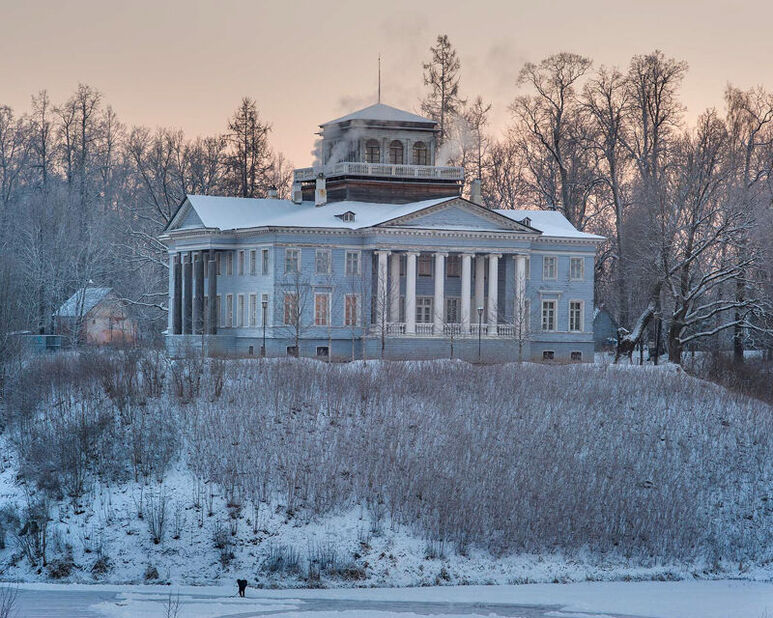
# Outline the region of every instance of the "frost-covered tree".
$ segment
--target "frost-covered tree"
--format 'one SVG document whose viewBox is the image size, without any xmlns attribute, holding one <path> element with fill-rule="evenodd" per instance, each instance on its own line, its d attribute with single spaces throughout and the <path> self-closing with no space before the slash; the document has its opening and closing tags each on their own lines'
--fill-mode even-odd
<svg viewBox="0 0 773 618">
<path fill-rule="evenodd" d="M 424 85 L 429 87 L 429 92 L 421 103 L 421 109 L 427 116 L 437 121 L 439 125 L 438 145 L 442 145 L 448 137 L 451 120 L 461 113 L 464 103 L 459 94 L 461 64 L 456 52 L 451 44 L 447 35 L 438 35 L 435 45 L 430 48 L 431 59 L 423 64 L 424 74 Z"/>
</svg>

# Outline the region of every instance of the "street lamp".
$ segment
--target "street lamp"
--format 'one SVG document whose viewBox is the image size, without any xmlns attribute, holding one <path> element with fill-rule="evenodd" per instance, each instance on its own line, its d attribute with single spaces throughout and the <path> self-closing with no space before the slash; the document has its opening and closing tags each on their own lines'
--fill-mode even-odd
<svg viewBox="0 0 773 618">
<path fill-rule="evenodd" d="M 482 317 L 484 309 L 481 305 L 477 308 L 478 316 L 478 361 L 481 362 L 481 347 L 482 325 Z"/>
<path fill-rule="evenodd" d="M 263 341 L 261 351 L 261 356 L 265 359 L 266 353 L 266 318 L 268 302 L 265 298 L 262 302 L 262 317 L 263 337 Z"/>
</svg>

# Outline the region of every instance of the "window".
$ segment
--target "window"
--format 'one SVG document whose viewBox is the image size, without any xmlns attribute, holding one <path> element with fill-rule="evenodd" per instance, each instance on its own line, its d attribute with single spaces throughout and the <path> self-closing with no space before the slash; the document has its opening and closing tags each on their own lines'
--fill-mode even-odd
<svg viewBox="0 0 773 618">
<path fill-rule="evenodd" d="M 530 257 L 526 257 L 525 262 L 525 277 L 527 281 L 530 277 Z"/>
<path fill-rule="evenodd" d="M 269 249 L 262 249 L 262 275 L 269 275 Z"/>
<path fill-rule="evenodd" d="M 460 298 L 450 297 L 446 299 L 446 307 L 445 322 L 451 324 L 460 323 L 459 316 Z"/>
<path fill-rule="evenodd" d="M 555 355 L 554 351 L 549 351 L 545 350 L 547 351 L 543 351 L 543 356 L 542 354 L 543 361 L 555 360 L 554 359 Z"/>
<path fill-rule="evenodd" d="M 227 327 L 233 327 L 233 294 L 226 294 L 226 302 L 225 325 Z"/>
<path fill-rule="evenodd" d="M 329 317 L 330 295 L 327 293 L 319 293 L 315 295 L 315 326 L 327 326 L 329 322 Z"/>
<path fill-rule="evenodd" d="M 248 348 L 248 355 L 250 355 L 250 356 L 254 355 L 254 346 L 252 345 L 251 344 Z"/>
<path fill-rule="evenodd" d="M 329 354 L 329 350 L 328 346 L 317 346 L 316 349 L 316 353 L 317 357 L 320 357 L 327 358 Z"/>
<path fill-rule="evenodd" d="M 433 297 L 425 297 L 416 297 L 416 323 L 433 323 L 433 317 L 432 309 L 433 303 Z"/>
<path fill-rule="evenodd" d="M 360 275 L 360 251 L 346 251 L 346 275 Z"/>
<path fill-rule="evenodd" d="M 446 263 L 446 273 L 447 277 L 460 277 L 461 273 L 461 257 L 457 255 L 447 256 Z"/>
<path fill-rule="evenodd" d="M 418 256 L 417 264 L 418 276 L 432 276 L 432 256 L 428 254 L 422 254 Z"/>
<path fill-rule="evenodd" d="M 222 275 L 222 254 L 223 253 L 219 252 L 216 255 L 216 273 L 218 276 Z"/>
<path fill-rule="evenodd" d="M 229 277 L 233 275 L 233 252 L 229 250 L 226 254 L 226 273 Z"/>
<path fill-rule="evenodd" d="M 245 251 L 241 250 L 238 255 L 238 275 L 243 276 L 245 273 Z"/>
<path fill-rule="evenodd" d="M 297 295 L 293 293 L 285 293 L 284 298 L 284 325 L 295 325 L 297 317 L 298 306 Z"/>
<path fill-rule="evenodd" d="M 569 331 L 576 332 L 582 331 L 582 327 L 583 301 L 569 301 Z"/>
<path fill-rule="evenodd" d="M 243 294 L 239 294 L 238 297 L 237 327 L 245 327 L 245 298 Z"/>
<path fill-rule="evenodd" d="M 404 160 L 404 151 L 402 142 L 395 140 L 390 143 L 389 156 L 389 163 L 395 165 L 399 165 L 403 164 Z"/>
<path fill-rule="evenodd" d="M 359 302 L 358 295 L 348 294 L 345 297 L 345 309 L 344 324 L 347 326 L 358 326 Z"/>
<path fill-rule="evenodd" d="M 557 258 L 554 256 L 543 256 L 543 280 L 553 280 L 557 279 Z"/>
<path fill-rule="evenodd" d="M 570 354 L 570 359 L 573 361 L 582 361 L 582 352 L 580 351 L 572 351 Z"/>
<path fill-rule="evenodd" d="M 222 327 L 224 323 L 222 315 L 222 308 L 221 295 L 216 295 L 216 320 L 219 327 Z"/>
<path fill-rule="evenodd" d="M 257 294 L 250 294 L 249 301 L 250 304 L 249 309 L 249 324 L 252 328 L 257 326 Z"/>
<path fill-rule="evenodd" d="M 556 301 L 554 300 L 544 300 L 542 303 L 542 331 L 554 331 L 556 327 L 555 319 L 556 319 L 555 313 Z"/>
<path fill-rule="evenodd" d="M 300 250 L 287 248 L 285 251 L 285 274 L 294 274 L 300 272 Z"/>
<path fill-rule="evenodd" d="M 413 165 L 428 165 L 429 163 L 428 149 L 426 144 L 423 142 L 416 142 L 413 146 Z"/>
<path fill-rule="evenodd" d="M 250 275 L 254 277 L 257 273 L 257 250 L 250 250 Z"/>
<path fill-rule="evenodd" d="M 584 258 L 580 257 L 572 257 L 570 260 L 570 280 L 584 280 Z"/>
<path fill-rule="evenodd" d="M 380 148 L 378 140 L 368 140 L 366 143 L 366 162 L 371 163 L 380 163 Z"/>
<path fill-rule="evenodd" d="M 315 253 L 315 270 L 316 274 L 330 274 L 331 270 L 331 253 L 329 249 L 317 249 Z"/>
<path fill-rule="evenodd" d="M 286 349 L 287 356 L 296 357 L 297 359 L 298 355 L 298 350 L 297 346 L 292 345 L 294 346 L 287 346 Z"/>
</svg>

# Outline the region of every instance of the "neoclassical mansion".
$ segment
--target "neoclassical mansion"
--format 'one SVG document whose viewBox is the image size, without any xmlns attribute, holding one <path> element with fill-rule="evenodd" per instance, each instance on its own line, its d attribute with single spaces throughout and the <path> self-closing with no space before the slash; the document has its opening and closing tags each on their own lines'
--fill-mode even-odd
<svg viewBox="0 0 773 618">
<path fill-rule="evenodd" d="M 463 169 L 436 165 L 436 122 L 383 104 L 377 104 L 321 125 L 321 159 L 314 168 L 295 169 L 292 199 L 253 199 L 188 195 L 160 238 L 169 249 L 169 318 L 166 343 L 173 354 L 196 348 L 210 354 L 285 356 L 296 355 L 338 359 L 420 359 L 452 357 L 486 362 L 505 360 L 591 361 L 593 357 L 594 256 L 601 237 L 576 230 L 560 213 L 552 211 L 489 209 L 481 205 L 480 182 L 472 181 L 470 200 L 462 198 Z"/>
</svg>

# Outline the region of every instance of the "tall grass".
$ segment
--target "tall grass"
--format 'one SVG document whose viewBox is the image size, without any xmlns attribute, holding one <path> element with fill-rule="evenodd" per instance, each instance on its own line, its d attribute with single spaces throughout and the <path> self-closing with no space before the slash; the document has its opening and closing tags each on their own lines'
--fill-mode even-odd
<svg viewBox="0 0 773 618">
<path fill-rule="evenodd" d="M 429 546 L 462 551 L 473 545 L 498 554 L 517 551 L 612 552 L 646 563 L 657 560 L 762 561 L 773 559 L 773 413 L 768 405 L 676 372 L 622 367 L 511 365 L 477 367 L 459 362 L 387 363 L 337 365 L 297 360 L 219 362 L 212 373 L 207 362 L 185 364 L 183 373 L 201 372 L 198 389 L 179 389 L 169 377 L 162 393 L 136 382 L 136 395 L 93 373 L 39 366 L 42 394 L 24 409 L 8 409 L 9 425 L 22 462 L 21 474 L 61 496 L 97 477 L 118 480 L 135 475 L 163 475 L 173 457 L 180 456 L 197 479 L 220 485 L 233 509 L 246 500 L 279 502 L 286 510 L 316 515 L 360 503 L 380 518 L 409 526 L 428 539 Z M 77 456 L 51 459 L 66 438 Z M 113 400 L 104 385 L 120 393 L 120 401 Z M 149 371 L 145 373 L 173 376 L 175 371 Z M 79 426 L 89 440 L 77 440 Z"/>
</svg>

